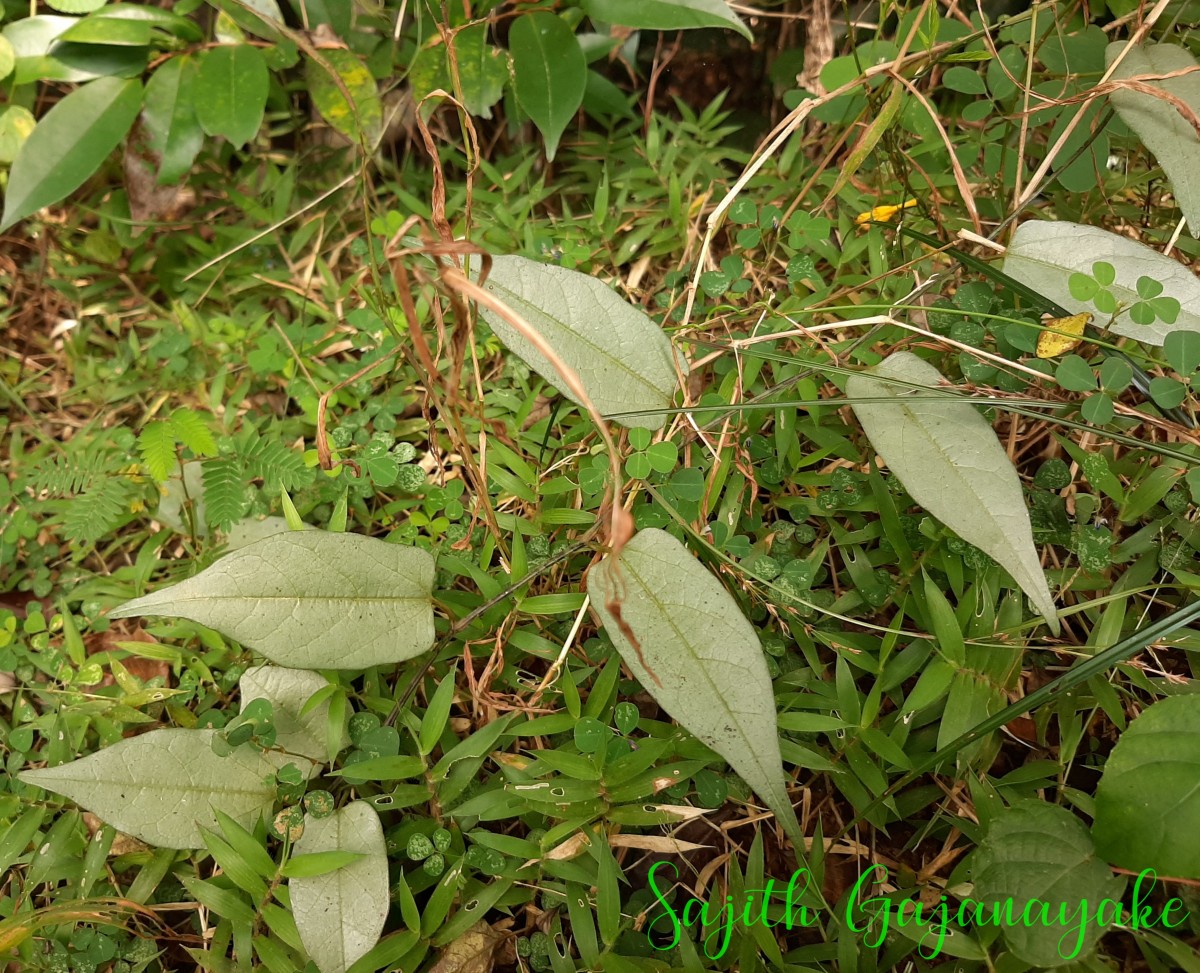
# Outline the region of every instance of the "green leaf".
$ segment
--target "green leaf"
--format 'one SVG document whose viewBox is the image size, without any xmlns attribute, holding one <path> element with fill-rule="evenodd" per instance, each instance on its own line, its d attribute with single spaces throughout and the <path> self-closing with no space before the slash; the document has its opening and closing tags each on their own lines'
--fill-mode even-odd
<svg viewBox="0 0 1200 973">
<path fill-rule="evenodd" d="M 1068 282 L 1072 272 L 1091 274 L 1092 264 L 1102 258 L 1116 267 L 1116 279 L 1109 293 L 1110 299 L 1127 305 L 1110 329 L 1113 333 L 1160 347 L 1167 333 L 1178 330 L 1200 332 L 1200 280 L 1183 264 L 1153 249 L 1114 233 L 1094 227 L 1062 221 L 1029 220 L 1018 226 L 1004 260 L 1003 271 L 1073 314 L 1093 311 L 1093 306 L 1073 297 Z M 1130 308 L 1139 302 L 1135 285 L 1140 276 L 1151 277 L 1163 285 L 1164 293 L 1180 302 L 1181 308 L 1177 323 L 1172 325 L 1163 321 L 1142 325 L 1132 319 Z M 1100 299 L 1104 291 L 1096 295 L 1095 308 L 1104 311 Z"/>
<path fill-rule="evenodd" d="M 1080 356 L 1073 354 L 1067 354 L 1055 367 L 1055 378 L 1059 385 L 1065 390 L 1078 392 L 1094 390 L 1097 386 L 1096 376 L 1086 361 Z"/>
<path fill-rule="evenodd" d="M 772 685 L 759 638 L 727 590 L 673 536 L 657 528 L 639 531 L 623 550 L 617 562 L 608 556 L 588 572 L 587 585 L 592 604 L 619 654 L 644 688 L 672 717 L 728 762 L 775 814 L 796 847 L 803 847 L 803 837 L 786 790 Z M 618 593 L 621 622 L 614 615 Z"/>
<path fill-rule="evenodd" d="M 667 417 L 661 410 L 671 406 L 678 382 L 671 343 L 660 327 L 641 310 L 631 305 L 601 281 L 579 272 L 517 256 L 495 256 L 484 287 L 516 312 L 547 342 L 563 362 L 577 374 L 600 414 L 616 418 L 622 425 L 657 430 L 665 424 Z M 480 313 L 499 339 L 572 402 L 582 404 L 566 387 L 556 367 L 532 343 L 493 310 L 480 307 Z"/>
<path fill-rule="evenodd" d="M 320 53 L 328 68 L 305 55 L 305 73 L 310 97 L 323 118 L 337 131 L 356 144 L 364 144 L 369 151 L 378 141 L 383 131 L 383 112 L 376 81 L 360 57 L 349 49 L 323 49 Z M 332 69 L 350 96 L 349 100 L 328 69 Z"/>
<path fill-rule="evenodd" d="M 1200 878 L 1200 830 L 1189 825 L 1200 819 L 1200 709 L 1192 695 L 1163 698 L 1145 710 L 1123 733 L 1108 758 L 1097 789 L 1093 830 L 1098 853 L 1112 864 L 1135 871 L 1149 868 L 1180 878 Z"/>
<path fill-rule="evenodd" d="M 361 860 L 366 856 L 362 853 L 339 850 L 332 850 L 299 855 L 290 859 L 280 871 L 283 876 L 290 879 L 314 878 L 325 875 Z"/>
<path fill-rule="evenodd" d="M 508 56 L 506 52 L 486 43 L 488 27 L 485 23 L 459 29 L 455 34 L 453 43 L 459 75 L 464 106 L 471 115 L 488 119 L 492 118 L 492 106 L 498 102 L 503 95 L 504 88 L 509 79 Z"/>
<path fill-rule="evenodd" d="M 586 83 L 586 60 L 572 29 L 559 17 L 547 11 L 520 15 L 511 25 L 508 42 L 514 69 L 514 90 L 521 108 L 526 111 L 545 139 L 547 159 L 553 161 L 560 138 L 582 104 Z"/>
<path fill-rule="evenodd" d="M 110 619 L 148 614 L 185 618 L 209 626 L 281 664 L 296 668 L 356 669 L 408 660 L 432 646 L 434 635 L 431 595 L 435 560 L 426 552 L 351 533 L 333 533 L 313 529 L 275 534 L 228 554 L 194 577 L 125 604 L 110 612 Z"/>
<path fill-rule="evenodd" d="M 244 827 L 252 827 L 259 815 L 269 811 L 275 799 L 274 766 L 255 748 L 241 748 L 224 758 L 212 752 L 212 739 L 218 731 L 166 728 L 122 740 L 94 754 L 51 768 L 23 771 L 18 776 L 24 782 L 66 796 L 116 828 L 153 845 L 179 849 L 204 848 L 203 828 L 216 830 L 215 810 L 221 810 Z"/>
<path fill-rule="evenodd" d="M 364 801 L 355 801 L 325 819 L 306 816 L 304 833 L 295 846 L 296 857 L 315 855 L 326 852 L 349 852 L 362 857 L 334 871 L 317 876 L 292 878 L 289 882 L 291 907 L 303 945 L 322 973 L 343 973 L 376 944 L 382 932 L 389 908 L 388 864 L 384 836 L 376 810 Z"/>
<path fill-rule="evenodd" d="M 105 0 L 47 0 L 47 5 L 58 12 L 69 14 L 83 14 L 92 12 L 104 5 Z"/>
<path fill-rule="evenodd" d="M 269 86 L 269 72 L 261 51 L 248 44 L 220 45 L 199 55 L 199 67 L 192 92 L 193 103 L 198 120 L 206 134 L 225 137 L 235 148 L 241 148 L 256 135 L 262 123 Z"/>
<path fill-rule="evenodd" d="M 9 76 L 14 70 L 16 58 L 14 50 L 7 38 L 0 36 L 0 81 Z"/>
<path fill-rule="evenodd" d="M 268 752 L 267 757 L 281 768 L 288 763 L 298 763 L 309 779 L 317 774 L 326 758 L 326 731 L 329 707 L 328 701 L 320 703 L 306 713 L 302 711 L 310 698 L 328 685 L 324 677 L 312 671 L 274 666 L 259 666 L 248 669 L 238 681 L 243 713 L 251 702 L 261 699 L 269 700 L 273 707 L 277 746 L 286 752 Z M 343 747 L 348 742 L 343 735 Z"/>
<path fill-rule="evenodd" d="M 948 88 L 957 92 L 974 95 L 984 95 L 986 91 L 986 86 L 977 70 L 961 66 L 953 66 L 946 69 L 942 78 L 943 84 Z"/>
<path fill-rule="evenodd" d="M 148 22 L 123 18 L 111 18 L 97 15 L 85 18 L 62 34 L 59 39 L 64 42 L 137 47 L 150 45 L 152 38 L 152 26 Z"/>
<path fill-rule="evenodd" d="M 1112 420 L 1115 414 L 1115 407 L 1113 401 L 1109 396 L 1102 394 L 1094 394 L 1085 399 L 1081 406 L 1081 415 L 1086 421 L 1095 425 L 1105 425 Z"/>
<path fill-rule="evenodd" d="M 752 33 L 723 0 L 583 0 L 582 8 L 592 18 L 608 24 L 651 30 L 675 30 L 701 28 L 728 28 L 736 31 L 748 40 L 753 41 Z"/>
<path fill-rule="evenodd" d="M 1085 826 L 1068 810 L 1042 801 L 1022 800 L 994 815 L 973 860 L 974 900 L 984 905 L 983 915 L 990 918 L 995 907 L 1003 917 L 1005 904 L 1011 901 L 1016 916 L 1034 899 L 1049 904 L 1049 916 L 1056 916 L 1063 905 L 1067 916 L 1078 915 L 1081 901 L 1088 901 L 1090 919 L 1105 898 L 1120 902 L 1124 884 L 1097 858 Z M 1000 924 L 1008 946 L 1016 957 L 1036 967 L 1057 967 L 1090 954 L 1104 930 L 1099 923 L 1081 920 L 1072 927 L 1050 922 Z M 1035 903 L 1031 916 L 1042 915 Z"/>
<path fill-rule="evenodd" d="M 203 133 L 194 108 L 193 94 L 197 68 L 194 57 L 186 56 L 172 58 L 158 68 L 147 83 L 142 118 L 149 137 L 147 148 L 159 159 L 157 180 L 160 185 L 174 185 L 188 173 L 203 143 Z"/>
<path fill-rule="evenodd" d="M 1162 409 L 1171 409 L 1176 408 L 1183 403 L 1187 395 L 1187 387 L 1175 379 L 1167 377 L 1156 377 L 1151 380 L 1149 387 L 1150 396 L 1158 407 Z"/>
<path fill-rule="evenodd" d="M 1179 376 L 1188 376 L 1200 366 L 1200 333 L 1189 331 L 1172 331 L 1164 338 L 1163 351 L 1168 362 Z"/>
<path fill-rule="evenodd" d="M 206 518 L 210 525 L 227 530 L 243 516 L 247 505 L 246 492 L 241 466 L 233 458 L 218 458 L 202 464 L 203 487 Z"/>
<path fill-rule="evenodd" d="M 187 409 L 177 409 L 172 414 L 170 422 L 176 438 L 186 447 L 198 456 L 208 457 L 217 455 L 217 447 L 211 432 L 203 418 L 199 414 Z"/>
<path fill-rule="evenodd" d="M 40 121 L 21 147 L 10 173 L 0 226 L 0 232 L 39 210 L 62 200 L 93 174 L 125 137 L 137 116 L 142 100 L 142 85 L 137 79 L 102 78 L 77 88 L 61 99 Z"/>
<path fill-rule="evenodd" d="M 167 479 L 176 466 L 175 439 L 173 427 L 169 421 L 158 420 L 150 423 L 144 428 L 138 439 L 139 450 L 143 463 L 154 479 L 161 483 Z"/>
<path fill-rule="evenodd" d="M 1171 182 L 1173 192 L 1193 237 L 1200 235 L 1200 174 L 1195 163 L 1200 150 L 1200 136 L 1175 104 L 1155 96 L 1127 88 L 1114 90 L 1108 97 L 1119 118 L 1128 125 L 1155 157 Z M 1138 75 L 1180 75 L 1163 80 L 1143 82 L 1151 87 L 1159 89 L 1189 107 L 1193 113 L 1200 112 L 1200 75 L 1195 74 L 1198 63 L 1185 47 L 1174 43 L 1148 44 L 1131 47 L 1125 42 L 1113 42 L 1105 49 L 1105 65 L 1111 65 L 1119 54 L 1124 56 L 1110 77 L 1115 83 Z"/>
<path fill-rule="evenodd" d="M 22 146 L 36 126 L 36 120 L 30 111 L 24 107 L 13 105 L 0 112 L 0 164 L 10 165 L 19 153 Z"/>
<path fill-rule="evenodd" d="M 956 401 L 935 390 L 944 381 L 938 370 L 909 352 L 895 352 L 868 373 L 853 375 L 847 383 L 847 396 L 871 443 L 916 502 L 953 531 L 1001 564 L 1031 599 L 1055 635 L 1060 630 L 1056 612 L 1033 542 L 1032 531 L 1019 478 L 993 430 L 972 405 Z M 875 376 L 897 379 L 909 385 L 880 382 Z M 888 400 L 879 402 L 857 401 L 873 398 Z"/>
</svg>

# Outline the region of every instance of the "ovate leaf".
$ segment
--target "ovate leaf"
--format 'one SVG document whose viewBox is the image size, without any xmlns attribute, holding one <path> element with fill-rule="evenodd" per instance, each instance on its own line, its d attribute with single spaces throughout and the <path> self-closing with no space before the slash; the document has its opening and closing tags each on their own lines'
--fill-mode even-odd
<svg viewBox="0 0 1200 973">
<path fill-rule="evenodd" d="M 671 343 L 663 332 L 644 312 L 626 302 L 601 281 L 579 272 L 517 256 L 495 257 L 484 287 L 524 318 L 549 344 L 565 364 L 574 369 L 599 412 L 631 428 L 661 429 L 667 416 L 659 410 L 670 407 L 678 382 Z M 479 311 L 498 338 L 565 396 L 579 405 L 579 400 L 566 388 L 556 367 L 525 337 L 495 312 L 483 307 Z"/>
<path fill-rule="evenodd" d="M 173 185 L 187 174 L 203 143 L 203 134 L 194 106 L 194 85 L 197 69 L 194 58 L 184 55 L 169 60 L 158 68 L 147 83 L 142 118 L 149 134 L 148 149 L 158 160 L 157 182 L 161 185 Z"/>
<path fill-rule="evenodd" d="M 1121 736 L 1106 763 L 1097 789 L 1093 832 L 1098 853 L 1110 863 L 1135 871 L 1150 868 L 1176 877 L 1200 879 L 1200 831 L 1191 824 L 1200 819 L 1200 708 L 1195 697 L 1185 695 L 1165 698 L 1146 709 Z"/>
<path fill-rule="evenodd" d="M 620 553 L 618 570 L 611 555 L 592 568 L 586 581 L 591 602 L 626 665 L 665 711 L 706 745 L 721 755 L 776 815 L 797 848 L 803 848 L 802 835 L 786 790 L 772 685 L 759 637 L 726 589 L 673 536 L 658 528 L 640 530 Z M 620 624 L 610 606 L 619 593 Z"/>
<path fill-rule="evenodd" d="M 1173 102 L 1129 88 L 1122 88 L 1110 93 L 1110 101 L 1119 116 L 1154 155 L 1170 180 L 1173 191 L 1193 237 L 1200 236 L 1200 172 L 1195 163 L 1200 150 L 1200 133 Z M 1200 113 L 1200 74 L 1196 73 L 1198 63 L 1184 47 L 1171 43 L 1140 45 L 1132 48 L 1125 42 L 1113 42 L 1105 49 L 1105 64 L 1110 65 L 1122 51 L 1128 51 L 1111 76 L 1113 82 L 1141 75 L 1180 75 L 1144 83 L 1163 92 L 1183 103 L 1195 116 Z"/>
<path fill-rule="evenodd" d="M 281 768 L 288 763 L 296 763 L 310 778 L 316 774 L 327 757 L 326 737 L 329 709 L 329 701 L 323 701 L 306 713 L 302 712 L 304 706 L 315 693 L 329 685 L 323 677 L 312 671 L 274 666 L 260 666 L 248 669 L 239 682 L 242 710 L 254 699 L 268 699 L 272 704 L 276 734 L 275 743 L 283 752 L 271 752 L 267 756 Z"/>
<path fill-rule="evenodd" d="M 292 910 L 303 946 L 322 973 L 342 973 L 375 945 L 381 935 L 389 907 L 388 866 L 384 836 L 376 810 L 364 801 L 355 801 L 328 817 L 319 819 L 306 815 L 304 833 L 296 844 L 294 862 L 304 862 L 304 856 L 330 852 L 344 852 L 362 856 L 333 871 L 314 876 L 290 878 L 289 887 Z M 304 871 L 300 864 L 292 867 Z"/>
<path fill-rule="evenodd" d="M 562 18 L 548 12 L 536 12 L 518 16 L 510 28 L 508 43 L 514 66 L 514 89 L 518 102 L 544 136 L 548 161 L 552 161 L 563 132 L 581 106 L 586 85 L 586 60 L 573 31 Z"/>
<path fill-rule="evenodd" d="M 753 40 L 752 33 L 723 0 L 584 0 L 582 7 L 589 16 L 604 23 L 649 30 L 674 30 L 712 27 L 733 29 L 749 40 Z"/>
<path fill-rule="evenodd" d="M 218 756 L 211 747 L 216 730 L 157 729 L 122 741 L 93 754 L 55 767 L 20 772 L 19 777 L 24 782 L 66 796 L 116 828 L 153 845 L 177 849 L 204 848 L 202 828 L 217 829 L 216 810 L 220 810 L 248 829 L 253 827 L 259 815 L 270 810 L 275 798 L 274 767 L 259 750 L 243 746 L 227 756 Z"/>
<path fill-rule="evenodd" d="M 1019 916 L 1033 898 L 1049 905 L 1049 916 L 1056 917 L 1063 906 L 1066 916 L 1079 915 L 1080 902 L 1087 900 L 1090 920 L 1102 899 L 1120 901 L 1125 881 L 1113 877 L 1108 867 L 1097 858 L 1086 828 L 1072 813 L 1061 807 L 1035 800 L 1023 800 L 995 814 L 974 857 L 972 871 L 975 886 L 971 899 L 986 906 L 983 915 L 991 917 L 993 907 L 1003 917 L 1006 904 L 1011 902 L 1013 914 Z M 1013 954 L 1028 964 L 1039 967 L 1055 967 L 1089 955 L 1105 929 L 1098 922 L 1081 920 L 1074 926 L 1057 924 L 1053 919 L 1048 922 L 998 923 Z M 1042 916 L 1041 908 L 1034 903 L 1030 915 Z"/>
<path fill-rule="evenodd" d="M 847 396 L 872 445 L 917 503 L 966 541 L 984 551 L 1005 568 L 1033 602 L 1054 633 L 1060 631 L 1056 611 L 1033 542 L 1030 522 L 1018 476 L 992 429 L 972 405 L 948 398 L 942 393 L 911 388 L 912 384 L 936 390 L 943 378 L 935 368 L 909 352 L 895 352 L 869 372 L 852 376 L 847 385 Z M 876 377 L 894 379 L 909 385 L 881 381 Z"/>
<path fill-rule="evenodd" d="M 1005 273 L 1054 301 L 1073 314 L 1095 311 L 1091 304 L 1072 297 L 1067 280 L 1073 272 L 1091 276 L 1093 262 L 1105 261 L 1116 269 L 1116 281 L 1108 289 L 1117 300 L 1129 306 L 1138 303 L 1137 280 L 1144 275 L 1163 285 L 1163 295 L 1179 300 L 1181 309 L 1174 324 L 1159 319 L 1146 325 L 1134 322 L 1127 309 L 1121 313 L 1110 330 L 1114 333 L 1160 347 L 1168 333 L 1181 330 L 1200 331 L 1200 280 L 1183 264 L 1148 247 L 1106 230 L 1068 222 L 1032 220 L 1019 225 L 1002 265 Z"/>
<path fill-rule="evenodd" d="M 379 139 L 383 126 L 382 106 L 375 80 L 360 57 L 348 49 L 327 49 L 320 52 L 325 66 L 306 56 L 305 63 L 309 94 L 321 115 L 333 128 L 356 144 L 364 143 L 369 150 Z M 347 101 L 343 88 L 349 93 L 351 101 Z M 336 79 L 330 75 L 330 69 L 338 75 Z"/>
<path fill-rule="evenodd" d="M 109 613 L 112 618 L 151 614 L 186 618 L 215 629 L 280 664 L 295 668 L 356 669 L 408 660 L 431 647 L 434 636 L 431 596 L 435 561 L 427 552 L 355 534 L 305 530 L 274 534 L 223 557 L 193 578 L 130 602 Z"/>
<path fill-rule="evenodd" d="M 256 135 L 262 122 L 269 86 L 269 73 L 264 57 L 258 49 L 248 44 L 219 45 L 200 55 L 193 93 L 193 102 L 200 125 L 207 134 L 224 137 L 236 147 L 241 148 Z"/>
<path fill-rule="evenodd" d="M 137 116 L 142 98 L 142 85 L 137 79 L 102 78 L 79 87 L 60 100 L 40 121 L 21 147 L 10 172 L 0 226 L 0 232 L 39 210 L 62 200 L 93 174 L 125 137 Z"/>
<path fill-rule="evenodd" d="M 482 23 L 474 26 L 462 28 L 455 32 L 453 43 L 464 105 L 470 114 L 487 119 L 492 117 L 491 107 L 502 97 L 504 86 L 509 77 L 507 54 L 502 50 L 486 43 L 488 26 Z"/>
</svg>

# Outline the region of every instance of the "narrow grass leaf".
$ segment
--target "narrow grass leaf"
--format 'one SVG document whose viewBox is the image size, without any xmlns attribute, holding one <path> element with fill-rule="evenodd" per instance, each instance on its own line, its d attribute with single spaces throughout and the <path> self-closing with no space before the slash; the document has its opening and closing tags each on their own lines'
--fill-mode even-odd
<svg viewBox="0 0 1200 973">
<path fill-rule="evenodd" d="M 1006 569 L 1033 602 L 1055 635 L 1059 630 L 1057 615 L 1033 541 L 1031 524 L 1017 473 L 991 427 L 972 405 L 947 398 L 931 399 L 936 393 L 912 389 L 912 385 L 936 389 L 944 379 L 935 368 L 909 352 L 896 352 L 869 372 L 851 376 L 846 389 L 854 411 L 873 446 L 917 503 L 966 541 L 984 551 Z M 876 376 L 909 383 L 902 385 L 881 381 Z"/>
</svg>

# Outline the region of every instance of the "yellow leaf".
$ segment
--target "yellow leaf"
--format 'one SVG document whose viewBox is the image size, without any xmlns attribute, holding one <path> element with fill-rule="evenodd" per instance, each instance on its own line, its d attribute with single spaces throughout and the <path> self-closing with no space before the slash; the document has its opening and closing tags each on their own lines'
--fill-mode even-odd
<svg viewBox="0 0 1200 973">
<path fill-rule="evenodd" d="M 1037 357 L 1043 359 L 1053 358 L 1070 351 L 1081 345 L 1086 327 L 1093 320 L 1093 315 L 1086 312 L 1062 318 L 1050 318 L 1044 315 L 1042 321 L 1045 329 L 1039 335 L 1036 348 Z"/>
<path fill-rule="evenodd" d="M 859 214 L 855 219 L 856 224 L 861 225 L 873 222 L 887 222 L 903 209 L 910 208 L 917 205 L 917 199 L 910 199 L 899 205 L 883 205 L 875 207 L 870 211 Z"/>
</svg>

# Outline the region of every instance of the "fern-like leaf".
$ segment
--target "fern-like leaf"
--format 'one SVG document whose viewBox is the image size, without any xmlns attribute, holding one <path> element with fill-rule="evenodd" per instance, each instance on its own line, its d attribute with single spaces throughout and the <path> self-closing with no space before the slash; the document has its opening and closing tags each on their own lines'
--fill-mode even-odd
<svg viewBox="0 0 1200 973">
<path fill-rule="evenodd" d="M 241 519 L 246 509 L 246 493 L 244 473 L 240 464 L 234 458 L 221 458 L 205 462 L 203 466 L 203 478 L 206 519 L 209 525 L 224 529 Z"/>
<path fill-rule="evenodd" d="M 64 454 L 55 457 L 49 462 L 37 464 L 30 483 L 35 495 L 45 492 L 52 497 L 70 496 L 86 490 L 93 481 L 107 472 L 115 472 L 115 467 L 110 470 L 110 456 L 95 443 L 84 450 L 73 450 L 69 448 Z"/>
<path fill-rule="evenodd" d="M 138 439 L 138 445 L 144 466 L 157 482 L 163 482 L 168 478 L 176 466 L 177 460 L 175 449 L 175 433 L 172 422 L 158 420 L 146 425 Z"/>
<path fill-rule="evenodd" d="M 202 417 L 196 412 L 186 409 L 178 409 L 173 412 L 170 420 L 176 438 L 197 456 L 203 457 L 216 456 L 217 446 L 210 430 Z"/>
<path fill-rule="evenodd" d="M 130 503 L 136 491 L 134 486 L 127 478 L 117 476 L 97 480 L 93 487 L 70 501 L 63 522 L 64 536 L 70 540 L 83 543 L 94 543 L 115 528 L 126 514 L 130 514 Z"/>
<path fill-rule="evenodd" d="M 239 446 L 248 471 L 251 477 L 263 479 L 265 491 L 270 494 L 278 493 L 281 486 L 292 493 L 309 484 L 314 476 L 314 471 L 306 467 L 301 454 L 284 446 L 275 439 L 258 438 L 253 440 L 243 439 Z"/>
</svg>

